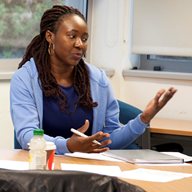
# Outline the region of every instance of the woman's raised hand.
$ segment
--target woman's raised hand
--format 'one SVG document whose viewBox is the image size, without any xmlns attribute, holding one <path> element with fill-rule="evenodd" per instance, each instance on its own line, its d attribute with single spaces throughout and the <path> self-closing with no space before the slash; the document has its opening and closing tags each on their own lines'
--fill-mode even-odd
<svg viewBox="0 0 192 192">
<path fill-rule="evenodd" d="M 168 90 L 162 89 L 157 92 L 154 98 L 150 101 L 141 115 L 141 120 L 145 123 L 149 123 L 154 116 L 162 109 L 173 96 L 176 92 L 177 90 L 175 88 L 171 87 Z"/>
</svg>

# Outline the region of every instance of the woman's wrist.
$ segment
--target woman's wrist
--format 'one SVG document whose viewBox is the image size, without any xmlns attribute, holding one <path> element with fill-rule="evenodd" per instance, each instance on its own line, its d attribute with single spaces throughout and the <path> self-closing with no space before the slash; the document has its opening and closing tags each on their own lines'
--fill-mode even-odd
<svg viewBox="0 0 192 192">
<path fill-rule="evenodd" d="M 144 113 L 142 113 L 140 117 L 141 121 L 146 124 L 149 124 L 151 120 L 151 117 L 147 115 Z"/>
</svg>

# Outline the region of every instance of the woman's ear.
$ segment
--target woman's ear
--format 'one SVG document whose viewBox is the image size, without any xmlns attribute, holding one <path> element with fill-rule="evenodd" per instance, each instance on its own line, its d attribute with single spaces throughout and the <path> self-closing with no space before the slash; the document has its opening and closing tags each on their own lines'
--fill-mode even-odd
<svg viewBox="0 0 192 192">
<path fill-rule="evenodd" d="M 45 34 L 45 37 L 48 43 L 53 43 L 54 35 L 51 31 L 47 30 Z"/>
</svg>

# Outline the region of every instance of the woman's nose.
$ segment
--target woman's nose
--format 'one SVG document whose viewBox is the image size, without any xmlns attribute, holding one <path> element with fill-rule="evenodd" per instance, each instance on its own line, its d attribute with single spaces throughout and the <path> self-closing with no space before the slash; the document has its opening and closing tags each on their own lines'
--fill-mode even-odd
<svg viewBox="0 0 192 192">
<path fill-rule="evenodd" d="M 84 44 L 81 39 L 82 38 L 77 38 L 75 42 L 75 46 L 78 47 L 83 47 L 84 45 Z"/>
</svg>

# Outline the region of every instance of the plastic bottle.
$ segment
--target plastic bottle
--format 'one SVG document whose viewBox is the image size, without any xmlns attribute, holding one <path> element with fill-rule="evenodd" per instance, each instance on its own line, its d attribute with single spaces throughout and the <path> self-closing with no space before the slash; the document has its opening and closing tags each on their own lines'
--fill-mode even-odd
<svg viewBox="0 0 192 192">
<path fill-rule="evenodd" d="M 33 133 L 33 138 L 31 139 L 29 149 L 30 149 L 29 154 L 29 169 L 37 169 L 42 170 L 46 169 L 46 160 L 47 156 L 46 149 L 46 142 L 44 138 L 44 131 L 41 129 L 35 129 Z"/>
</svg>

